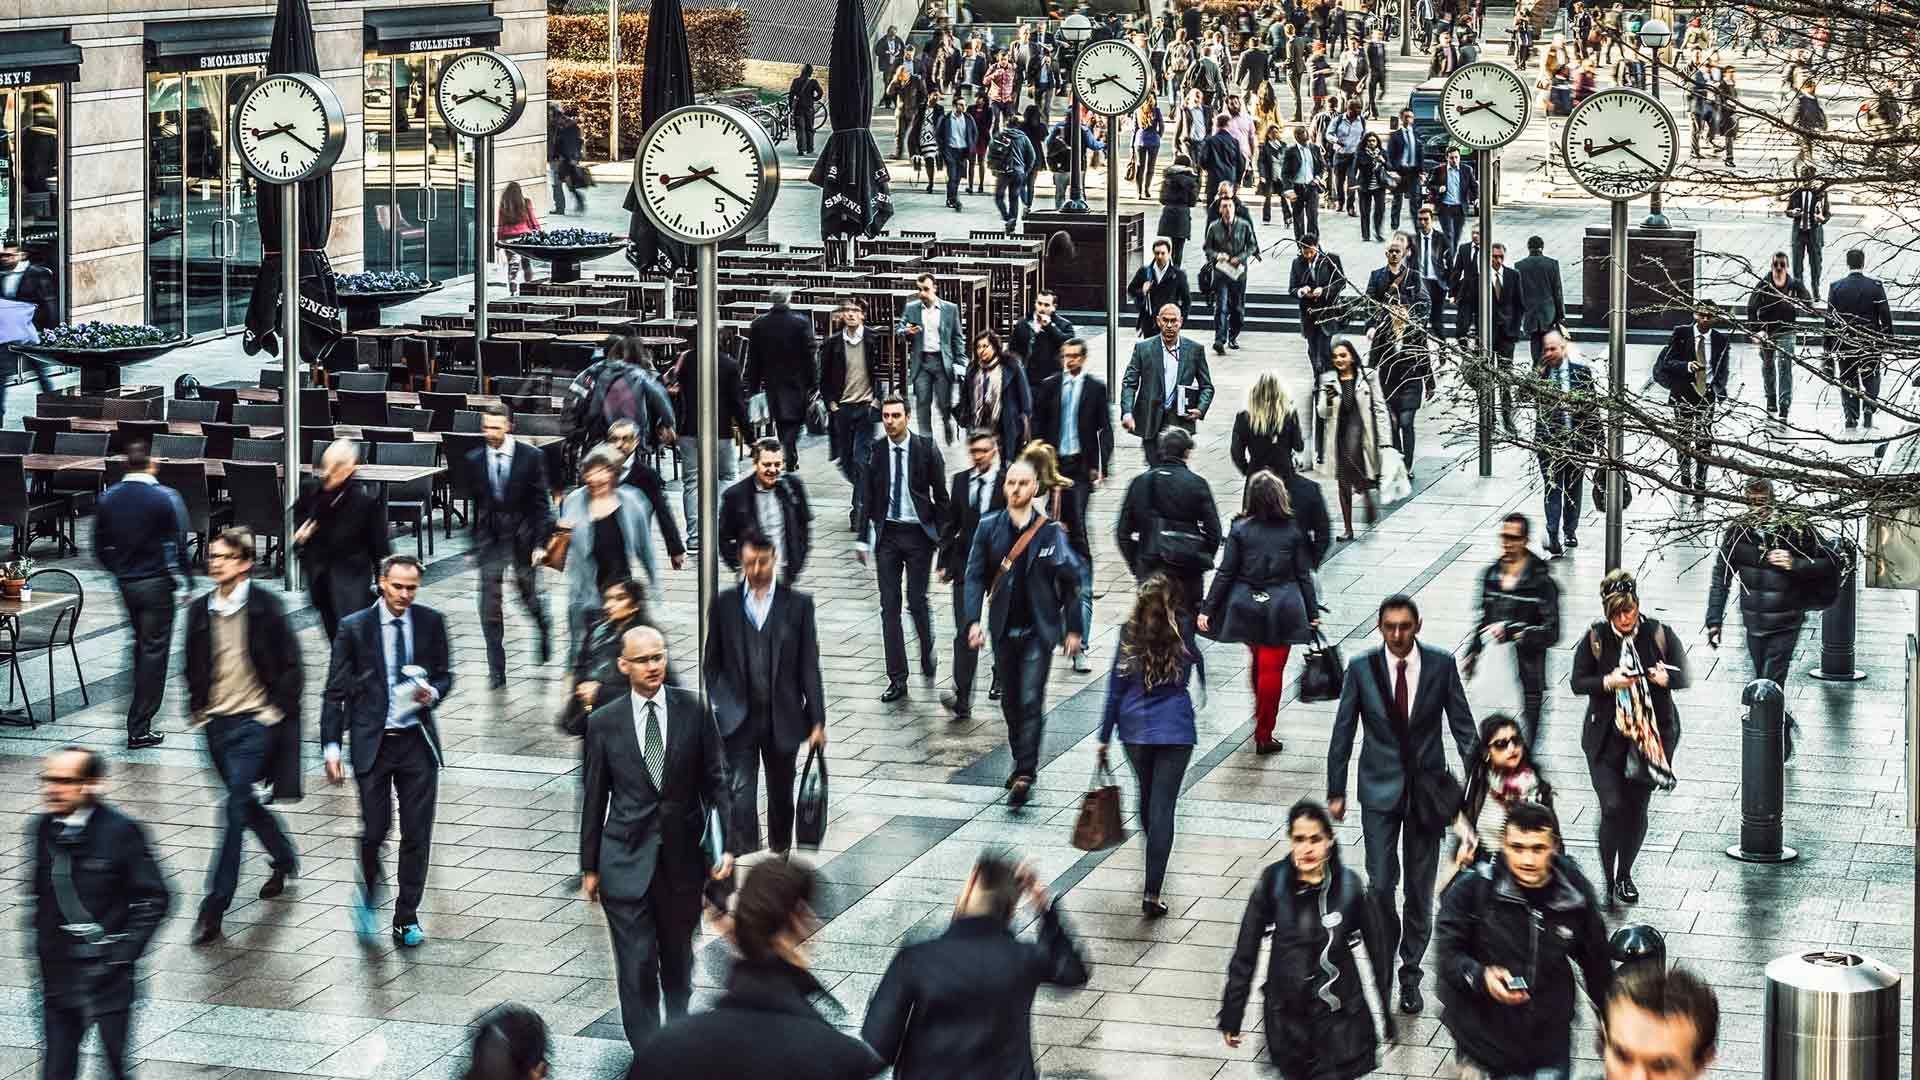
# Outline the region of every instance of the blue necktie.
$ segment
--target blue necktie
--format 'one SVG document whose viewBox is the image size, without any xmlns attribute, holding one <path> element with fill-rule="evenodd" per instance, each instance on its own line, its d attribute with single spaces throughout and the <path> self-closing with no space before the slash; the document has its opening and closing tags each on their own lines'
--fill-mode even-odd
<svg viewBox="0 0 1920 1080">
<path fill-rule="evenodd" d="M 891 492 L 890 520 L 900 520 L 904 518 L 902 507 L 905 467 L 904 448 L 897 445 L 893 448 L 895 459 Z"/>
<path fill-rule="evenodd" d="M 1065 398 L 1062 406 L 1061 429 L 1059 441 L 1061 457 L 1071 456 L 1078 453 L 1076 424 L 1077 388 L 1077 378 L 1069 378 Z"/>
<path fill-rule="evenodd" d="M 390 621 L 395 633 L 390 677 L 390 683 L 398 685 L 404 677 L 401 673 L 408 664 L 408 655 L 404 621 L 399 617 L 395 617 Z"/>
</svg>

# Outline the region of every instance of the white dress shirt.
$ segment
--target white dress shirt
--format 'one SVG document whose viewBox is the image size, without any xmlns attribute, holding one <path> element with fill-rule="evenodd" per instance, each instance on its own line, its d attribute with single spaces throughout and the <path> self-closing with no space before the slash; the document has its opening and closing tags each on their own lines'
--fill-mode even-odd
<svg viewBox="0 0 1920 1080">
<path fill-rule="evenodd" d="M 250 579 L 242 579 L 226 597 L 222 597 L 217 588 L 207 596 L 211 613 L 224 616 L 234 614 L 244 608 L 248 597 L 250 583 Z"/>
<path fill-rule="evenodd" d="M 1421 651 L 1417 641 L 1405 659 L 1405 676 L 1408 695 L 1407 713 L 1409 720 L 1414 714 L 1417 702 L 1417 691 L 1421 666 Z M 1395 692 L 1395 683 L 1399 675 L 1398 666 L 1403 658 L 1395 656 L 1390 649 L 1382 649 L 1387 667 L 1387 685 L 1383 690 L 1390 710 Z"/>
<path fill-rule="evenodd" d="M 942 353 L 942 341 L 941 337 L 942 315 L 939 302 L 922 304 L 921 315 L 922 332 L 919 347 L 922 352 Z"/>
<path fill-rule="evenodd" d="M 971 488 L 968 496 L 975 505 L 977 516 L 982 517 L 989 512 L 994 489 L 993 481 L 994 463 L 990 462 L 984 470 L 976 470 L 969 481 Z"/>
<path fill-rule="evenodd" d="M 889 438 L 882 439 L 887 465 L 886 483 L 882 493 L 885 520 L 898 523 L 919 524 L 912 497 L 910 470 L 911 466 L 911 433 L 896 442 Z M 896 472 L 902 473 L 899 477 L 901 495 L 900 517 L 893 516 L 892 496 Z M 905 452 L 897 453 L 896 448 Z"/>
<path fill-rule="evenodd" d="M 748 587 L 743 587 L 743 602 L 745 613 L 756 630 L 763 628 L 770 611 L 776 585 L 771 582 L 764 592 L 758 592 Z"/>
<path fill-rule="evenodd" d="M 401 677 L 398 672 L 388 672 L 389 688 L 386 728 L 390 730 L 419 725 L 417 714 L 419 707 L 412 699 L 411 689 L 405 695 L 393 692 Z M 375 604 L 373 609 L 380 620 L 380 644 L 384 663 L 390 665 L 393 652 L 394 614 L 384 600 Z M 417 643 L 409 610 L 399 616 L 407 638 L 409 660 L 415 659 L 414 649 Z M 337 763 L 341 758 L 341 747 L 339 743 L 326 743 L 323 748 L 324 759 L 328 764 Z M 439 700 L 438 691 L 428 682 L 425 686 L 433 703 Z"/>
</svg>

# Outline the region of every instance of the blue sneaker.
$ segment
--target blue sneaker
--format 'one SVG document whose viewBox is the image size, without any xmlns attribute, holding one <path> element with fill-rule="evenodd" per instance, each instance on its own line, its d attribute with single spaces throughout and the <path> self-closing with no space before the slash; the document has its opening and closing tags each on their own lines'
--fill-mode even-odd
<svg viewBox="0 0 1920 1080">
<path fill-rule="evenodd" d="M 395 940 L 400 946 L 409 948 L 417 947 L 423 943 L 426 938 L 423 930 L 419 924 L 414 923 L 403 926 L 392 926 L 392 933 Z"/>
<path fill-rule="evenodd" d="M 352 918 L 355 931 L 364 936 L 376 935 L 378 931 L 377 914 L 362 895 L 356 898 L 352 908 Z"/>
</svg>

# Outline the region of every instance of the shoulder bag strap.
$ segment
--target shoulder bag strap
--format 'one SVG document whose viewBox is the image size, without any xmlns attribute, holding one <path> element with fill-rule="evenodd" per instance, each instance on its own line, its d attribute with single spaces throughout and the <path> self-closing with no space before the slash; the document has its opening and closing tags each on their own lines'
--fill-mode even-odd
<svg viewBox="0 0 1920 1080">
<path fill-rule="evenodd" d="M 104 939 L 104 928 L 96 921 L 79 896 L 72 877 L 71 855 L 55 840 L 49 840 L 52 858 L 51 877 L 57 903 L 64 921 L 63 929 L 88 942 L 96 944 Z"/>
<path fill-rule="evenodd" d="M 1021 557 L 1040 529 L 1048 520 L 1045 514 L 1035 510 L 1034 519 L 1018 538 L 1013 546 L 1002 560 L 986 593 L 986 597 L 989 602 L 1002 578 Z"/>
</svg>

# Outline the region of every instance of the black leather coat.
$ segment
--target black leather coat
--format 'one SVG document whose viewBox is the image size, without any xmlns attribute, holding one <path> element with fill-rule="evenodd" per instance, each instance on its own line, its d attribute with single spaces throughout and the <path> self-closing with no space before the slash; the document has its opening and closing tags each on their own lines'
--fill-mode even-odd
<svg viewBox="0 0 1920 1080">
<path fill-rule="evenodd" d="M 1480 594 L 1480 615 L 1468 650 L 1470 655 L 1479 653 L 1483 646 L 1479 631 L 1496 624 L 1504 625 L 1509 639 L 1520 649 L 1532 652 L 1543 652 L 1557 643 L 1560 637 L 1559 589 L 1545 561 L 1530 552 L 1513 589 L 1504 588 L 1504 568 L 1501 560 L 1495 560 L 1483 573 Z"/>
<path fill-rule="evenodd" d="M 1317 559 L 1305 532 L 1291 520 L 1276 522 L 1243 519 L 1234 523 L 1228 532 L 1223 555 L 1203 608 L 1210 622 L 1209 635 L 1219 641 L 1272 646 L 1310 641 L 1313 635 L 1309 624 L 1319 610 L 1312 574 Z"/>
</svg>

